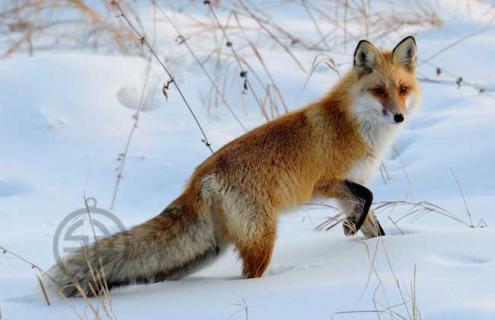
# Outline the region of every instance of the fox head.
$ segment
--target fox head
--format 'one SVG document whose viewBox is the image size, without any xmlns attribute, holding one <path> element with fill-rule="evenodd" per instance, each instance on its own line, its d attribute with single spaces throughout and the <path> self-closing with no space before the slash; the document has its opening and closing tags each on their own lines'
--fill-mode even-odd
<svg viewBox="0 0 495 320">
<path fill-rule="evenodd" d="M 356 96 L 355 111 L 361 117 L 391 124 L 397 124 L 402 122 L 415 110 L 419 97 L 419 86 L 415 76 L 416 56 L 416 43 L 414 37 L 410 36 L 404 39 L 391 51 L 380 51 L 367 40 L 362 40 L 358 43 L 354 55 L 353 72 L 355 81 L 353 87 Z"/>
</svg>

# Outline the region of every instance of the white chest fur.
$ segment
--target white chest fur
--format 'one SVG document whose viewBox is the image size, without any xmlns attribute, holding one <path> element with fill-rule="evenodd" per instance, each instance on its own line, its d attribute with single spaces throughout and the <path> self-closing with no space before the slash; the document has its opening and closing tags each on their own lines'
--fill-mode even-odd
<svg viewBox="0 0 495 320">
<path fill-rule="evenodd" d="M 351 169 L 347 175 L 347 179 L 360 184 L 366 184 L 378 169 L 385 153 L 389 149 L 402 125 L 395 124 L 392 119 L 383 115 L 381 105 L 374 105 L 378 103 L 374 99 L 364 96 L 350 109 L 358 122 L 361 135 L 364 141 L 368 144 L 372 151 L 372 155 L 357 162 Z"/>
</svg>

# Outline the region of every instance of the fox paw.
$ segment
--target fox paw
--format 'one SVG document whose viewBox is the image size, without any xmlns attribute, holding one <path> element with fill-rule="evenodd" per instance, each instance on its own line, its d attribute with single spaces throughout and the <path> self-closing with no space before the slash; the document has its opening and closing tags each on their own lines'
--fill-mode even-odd
<svg viewBox="0 0 495 320">
<path fill-rule="evenodd" d="M 344 233 L 346 236 L 352 236 L 356 234 L 358 230 L 355 219 L 351 218 L 347 218 L 343 221 L 343 225 Z"/>
<path fill-rule="evenodd" d="M 364 235 L 367 238 L 372 238 L 386 235 L 382 227 L 374 214 L 370 214 L 367 218 L 367 222 L 363 224 L 363 225 L 360 230 Z"/>
</svg>

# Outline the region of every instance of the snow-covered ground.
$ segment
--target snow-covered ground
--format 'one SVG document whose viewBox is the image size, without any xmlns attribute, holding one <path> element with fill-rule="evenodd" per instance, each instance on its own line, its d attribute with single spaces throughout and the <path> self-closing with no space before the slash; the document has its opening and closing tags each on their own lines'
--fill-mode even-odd
<svg viewBox="0 0 495 320">
<path fill-rule="evenodd" d="M 385 183 L 378 173 L 370 186 L 377 201 L 427 201 L 444 208 L 469 225 L 468 207 L 474 229 L 436 212 L 423 212 L 401 219 L 411 208 L 406 206 L 377 212 L 388 235 L 379 239 L 345 238 L 340 226 L 328 231 L 317 231 L 313 228 L 333 213 L 327 209 L 306 206 L 281 218 L 273 261 L 263 279 L 240 279 L 240 265 L 235 252 L 230 251 L 213 265 L 184 280 L 123 289 L 112 292 L 113 311 L 118 319 L 275 319 L 330 319 L 413 318 L 413 303 L 424 319 L 495 319 L 495 217 L 493 213 L 495 208 L 495 79 L 495 29 L 489 27 L 428 61 L 489 90 L 482 93 L 466 85 L 422 84 L 423 102 L 421 109 L 395 143 L 397 152 L 391 152 L 384 162 L 391 179 Z M 146 76 L 147 61 L 139 58 L 56 51 L 36 55 L 30 58 L 19 55 L 0 62 L 0 244 L 46 269 L 54 263 L 52 238 L 58 225 L 70 212 L 83 207 L 83 195 L 95 197 L 100 208 L 109 209 L 119 163 L 116 159 L 124 149 Z M 148 81 L 144 105 L 130 149 L 114 210 L 126 227 L 145 221 L 161 211 L 180 191 L 193 168 L 209 155 L 191 118 L 175 91 L 171 88 L 167 101 L 160 92 L 164 77 L 159 68 L 153 64 Z M 64 301 L 52 297 L 50 307 L 45 304 L 37 283 L 35 271 L 14 256 L 0 255 L 0 319 L 68 319 L 78 317 L 71 308 L 90 319 L 95 318 L 81 297 Z M 470 2 L 469 6 L 455 5 L 460 1 L 440 1 L 442 25 L 422 30 L 416 34 L 420 59 L 426 59 L 461 38 L 487 27 L 495 15 L 488 2 Z M 191 58 L 173 60 L 173 71 L 204 127 L 214 150 L 244 132 L 222 106 L 208 112 L 201 106 L 208 82 Z M 301 94 L 307 75 L 298 70 L 281 48 L 265 49 L 264 54 L 290 108 L 295 109 L 325 93 L 337 79 L 334 73 L 320 70 L 312 76 L 305 91 Z M 255 107 L 249 110 L 234 106 L 248 127 L 252 128 L 264 121 Z M 437 78 L 434 67 L 420 62 L 418 73 L 433 79 L 453 79 L 444 73 Z M 308 71 L 316 53 L 300 53 Z M 398 34 L 383 45 L 391 46 L 403 36 Z M 344 62 L 349 62 L 352 49 L 348 48 Z"/>
</svg>

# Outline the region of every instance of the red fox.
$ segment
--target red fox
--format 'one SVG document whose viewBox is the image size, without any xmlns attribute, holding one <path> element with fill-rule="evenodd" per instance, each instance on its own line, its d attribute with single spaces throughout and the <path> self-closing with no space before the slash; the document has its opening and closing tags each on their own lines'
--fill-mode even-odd
<svg viewBox="0 0 495 320">
<path fill-rule="evenodd" d="M 361 230 L 367 238 L 385 234 L 370 207 L 373 196 L 371 191 L 364 186 L 379 166 L 383 155 L 406 119 L 413 113 L 419 103 L 419 85 L 415 77 L 416 54 L 416 41 L 410 36 L 401 41 L 392 51 L 379 51 L 369 41 L 361 40 L 355 50 L 352 69 L 338 82 L 328 95 L 300 110 L 286 114 L 251 131 L 225 145 L 196 168 L 182 193 L 157 216 L 144 223 L 83 248 L 59 261 L 48 273 L 66 296 L 99 294 L 101 288 L 92 273 L 92 268 L 99 270 L 108 288 L 137 283 L 147 283 L 178 279 L 188 275 L 217 258 L 232 243 L 243 261 L 243 276 L 247 278 L 261 277 L 270 263 L 276 237 L 278 215 L 286 209 L 306 202 L 315 197 L 335 198 L 347 216 L 343 224 L 345 235 L 350 236 Z"/>
</svg>

